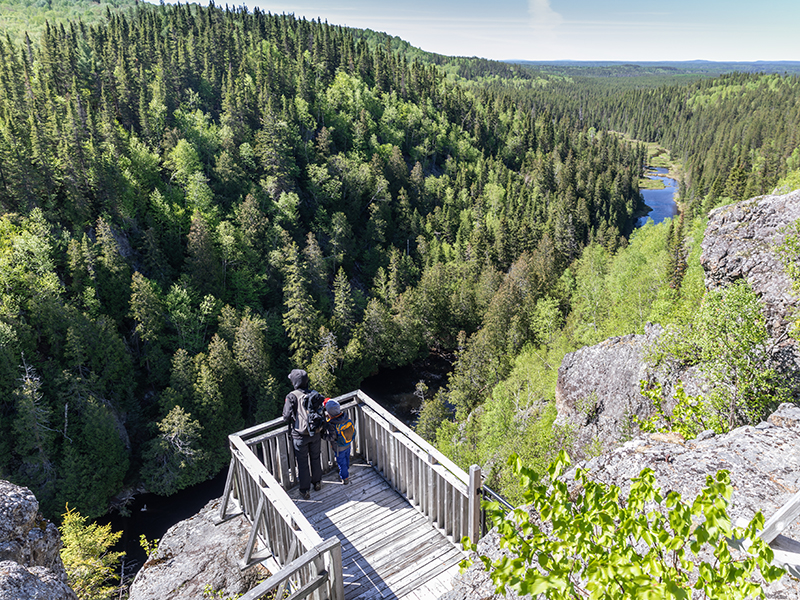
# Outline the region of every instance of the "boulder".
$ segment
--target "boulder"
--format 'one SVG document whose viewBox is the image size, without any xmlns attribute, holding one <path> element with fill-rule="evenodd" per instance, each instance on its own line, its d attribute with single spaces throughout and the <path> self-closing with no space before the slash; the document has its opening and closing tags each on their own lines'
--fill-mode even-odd
<svg viewBox="0 0 800 600">
<path fill-rule="evenodd" d="M 157 552 L 146 561 L 136 576 L 130 590 L 129 600 L 193 600 L 204 597 L 206 589 L 220 593 L 222 598 L 236 597 L 252 588 L 264 575 L 257 566 L 241 572 L 237 561 L 242 557 L 251 529 L 249 522 L 241 515 L 215 526 L 221 498 L 210 502 L 196 515 L 175 525 L 168 530 L 159 542 Z"/>
<path fill-rule="evenodd" d="M 43 567 L 26 567 L 14 561 L 0 561 L 0 600 L 77 600 L 76 593 L 50 569 Z"/>
<path fill-rule="evenodd" d="M 43 518 L 39 511 L 38 501 L 30 490 L 0 479 L 0 600 L 46 599 L 51 600 L 77 600 L 76 594 L 67 586 L 67 576 L 59 553 L 61 546 L 60 535 L 55 525 Z"/>
</svg>

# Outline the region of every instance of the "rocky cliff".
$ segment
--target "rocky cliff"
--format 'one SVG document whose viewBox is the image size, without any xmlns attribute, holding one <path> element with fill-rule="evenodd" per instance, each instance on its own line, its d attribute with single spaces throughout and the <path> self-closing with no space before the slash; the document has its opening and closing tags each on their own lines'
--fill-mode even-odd
<svg viewBox="0 0 800 600">
<path fill-rule="evenodd" d="M 234 598 L 252 588 L 264 574 L 256 568 L 240 571 L 238 561 L 243 554 L 251 529 L 248 521 L 241 515 L 215 526 L 215 517 L 218 513 L 220 499 L 208 503 L 197 515 L 178 523 L 167 531 L 158 544 L 158 552 L 149 558 L 137 575 L 130 589 L 129 600 L 194 600 L 203 597 L 206 590 L 219 594 L 212 597 Z"/>
<path fill-rule="evenodd" d="M 686 443 L 676 437 L 660 434 L 651 434 L 633 439 L 611 452 L 578 465 L 589 469 L 594 479 L 619 486 L 625 495 L 631 478 L 647 467 L 653 469 L 660 489 L 678 491 L 684 500 L 696 498 L 705 483 L 706 475 L 713 475 L 720 469 L 729 469 L 734 490 L 728 510 L 733 519 L 742 518 L 749 520 L 759 509 L 767 519 L 800 490 L 800 407 L 785 403 L 768 420 L 755 427 L 742 427 L 724 435 L 706 434 Z M 455 589 L 440 600 L 480 600 L 499 599 L 482 564 L 478 562 L 457 579 Z M 795 600 L 800 597 L 800 581 L 787 576 L 765 589 L 768 598 L 775 600 Z M 479 552 L 493 558 L 500 558 L 499 538 L 493 531 L 478 543 Z M 800 523 L 794 522 L 782 534 L 793 540 L 800 541 Z M 568 481 L 574 470 L 564 476 Z M 518 597 L 511 593 L 506 598 L 512 599 Z"/>
<path fill-rule="evenodd" d="M 31 491 L 0 479 L 0 600 L 77 600 L 75 592 L 67 586 L 67 576 L 59 554 L 61 546 L 60 536 L 56 527 L 40 515 L 38 502 Z"/>
<path fill-rule="evenodd" d="M 762 301 L 764 314 L 772 343 L 771 353 L 775 365 L 798 380 L 800 373 L 800 355 L 796 342 L 788 337 L 791 315 L 797 310 L 798 299 L 785 272 L 777 250 L 786 238 L 788 227 L 800 219 L 800 190 L 785 195 L 760 197 L 715 209 L 709 214 L 709 221 L 702 244 L 701 263 L 705 272 L 706 287 L 710 289 L 728 285 L 738 279 L 745 278 Z"/>
</svg>

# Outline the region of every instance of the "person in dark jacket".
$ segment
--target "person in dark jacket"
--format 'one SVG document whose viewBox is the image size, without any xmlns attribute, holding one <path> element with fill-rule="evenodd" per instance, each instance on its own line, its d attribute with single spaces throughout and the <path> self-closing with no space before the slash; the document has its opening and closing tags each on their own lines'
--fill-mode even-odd
<svg viewBox="0 0 800 600">
<path fill-rule="evenodd" d="M 313 394 L 319 396 L 318 392 L 309 389 L 309 381 L 307 371 L 300 369 L 293 369 L 288 376 L 294 389 L 285 398 L 283 413 L 283 420 L 289 424 L 294 451 L 297 464 L 299 489 L 303 499 L 310 499 L 310 487 L 312 483 L 316 492 L 321 489 L 322 470 L 320 460 L 322 427 L 308 427 L 312 416 L 303 404 L 304 399 Z"/>
</svg>

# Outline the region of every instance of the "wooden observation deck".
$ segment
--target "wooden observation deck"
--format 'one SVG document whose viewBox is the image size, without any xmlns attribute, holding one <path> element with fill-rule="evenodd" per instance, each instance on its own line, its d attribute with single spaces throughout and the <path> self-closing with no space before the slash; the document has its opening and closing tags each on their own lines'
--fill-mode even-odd
<svg viewBox="0 0 800 600">
<path fill-rule="evenodd" d="M 297 473 L 288 428 L 280 418 L 229 436 L 232 457 L 219 517 L 220 521 L 243 513 L 253 526 L 241 565 L 243 569 L 263 561 L 273 575 L 241 599 L 255 600 L 273 592 L 277 598 L 311 598 L 315 600 L 398 599 L 420 600 L 434 598 L 447 591 L 464 555 L 459 542 L 465 536 L 477 541 L 486 525 L 479 505 L 483 495 L 496 496 L 481 483 L 480 469 L 473 464 L 468 475 L 365 394 L 360 390 L 335 398 L 355 423 L 356 433 L 352 446 L 350 485 L 340 484 L 329 444 L 322 443 L 322 465 L 325 475 L 320 492 L 311 491 L 311 500 L 302 500 L 296 487 Z"/>
</svg>

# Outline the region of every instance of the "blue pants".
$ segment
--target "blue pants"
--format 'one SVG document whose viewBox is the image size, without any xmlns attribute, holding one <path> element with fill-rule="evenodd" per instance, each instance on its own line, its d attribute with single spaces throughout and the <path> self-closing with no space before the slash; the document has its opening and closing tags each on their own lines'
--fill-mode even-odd
<svg viewBox="0 0 800 600">
<path fill-rule="evenodd" d="M 346 449 L 341 451 L 336 452 L 336 460 L 338 468 L 339 476 L 342 480 L 347 479 L 349 476 L 350 447 Z"/>
</svg>

